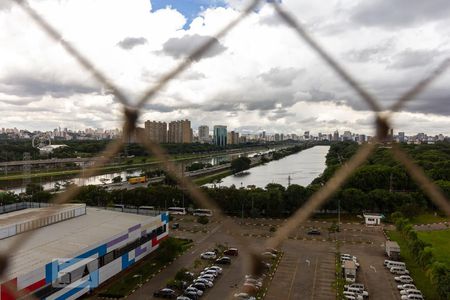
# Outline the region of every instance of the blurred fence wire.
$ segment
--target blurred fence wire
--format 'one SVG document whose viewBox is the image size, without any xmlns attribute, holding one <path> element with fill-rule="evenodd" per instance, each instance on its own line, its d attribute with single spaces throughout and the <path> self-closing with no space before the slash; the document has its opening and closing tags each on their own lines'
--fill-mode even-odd
<svg viewBox="0 0 450 300">
<path fill-rule="evenodd" d="M 441 191 L 425 174 L 423 170 L 399 147 L 389 140 L 388 131 L 390 127 L 390 119 L 394 117 L 394 112 L 399 110 L 421 92 L 427 88 L 431 83 L 448 69 L 450 65 L 450 58 L 443 61 L 438 68 L 425 77 L 399 98 L 391 108 L 383 108 L 374 95 L 372 95 L 358 83 L 357 76 L 351 74 L 324 48 L 311 36 L 297 18 L 277 1 L 250 0 L 239 16 L 220 30 L 173 69 L 166 73 L 136 101 L 134 106 L 118 85 L 114 83 L 104 74 L 97 69 L 95 65 L 77 49 L 63 38 L 56 28 L 54 27 L 24 0 L 1 0 L 14 2 L 33 20 L 38 27 L 56 42 L 60 44 L 75 60 L 101 84 L 113 93 L 115 97 L 123 106 L 123 138 L 114 141 L 94 160 L 94 164 L 79 176 L 84 179 L 97 174 L 98 168 L 105 165 L 119 153 L 130 136 L 137 136 L 139 142 L 151 153 L 161 161 L 165 170 L 178 181 L 179 185 L 190 194 L 192 198 L 199 206 L 217 211 L 219 215 L 230 231 L 239 232 L 238 226 L 231 218 L 225 218 L 218 205 L 210 199 L 187 177 L 180 175 L 164 149 L 157 143 L 150 140 L 143 134 L 136 130 L 136 122 L 144 105 L 147 103 L 173 79 L 185 70 L 213 46 L 215 40 L 224 36 L 232 30 L 243 20 L 261 5 L 272 5 L 276 14 L 297 34 L 299 39 L 312 48 L 317 54 L 349 87 L 355 91 L 374 113 L 376 136 L 373 141 L 360 147 L 357 153 L 336 172 L 333 177 L 284 223 L 264 245 L 273 248 L 279 247 L 292 231 L 309 218 L 313 212 L 323 206 L 326 202 L 345 182 L 348 177 L 369 158 L 380 142 L 392 143 L 392 151 L 396 159 L 405 166 L 406 170 L 436 205 L 450 217 L 450 204 Z M 6 252 L 0 253 L 0 281 L 4 280 L 9 260 L 9 256 L 19 250 L 21 245 L 33 234 L 32 230 L 20 235 Z M 258 249 L 243 237 L 239 242 L 245 246 L 248 257 L 247 262 L 249 272 L 258 273 L 261 260 Z M 68 203 L 79 193 L 79 187 L 74 186 L 57 196 L 53 203 L 58 204 Z M 55 204 L 52 209 L 36 217 L 36 219 L 44 218 L 60 208 Z M 25 296 L 9 286 L 10 292 L 18 298 Z"/>
</svg>

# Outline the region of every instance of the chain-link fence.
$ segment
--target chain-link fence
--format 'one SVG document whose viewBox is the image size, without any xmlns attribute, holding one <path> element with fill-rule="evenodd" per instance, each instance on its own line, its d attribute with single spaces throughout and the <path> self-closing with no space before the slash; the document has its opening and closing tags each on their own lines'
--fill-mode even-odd
<svg viewBox="0 0 450 300">
<path fill-rule="evenodd" d="M 211 209 L 218 212 L 218 216 L 226 225 L 229 231 L 239 232 L 238 226 L 231 218 L 225 218 L 218 205 L 210 199 L 187 177 L 181 176 L 165 150 L 158 144 L 150 140 L 141 132 L 136 130 L 136 122 L 144 105 L 148 102 L 172 80 L 184 71 L 214 45 L 215 39 L 219 39 L 235 28 L 238 24 L 260 5 L 272 5 L 276 13 L 284 22 L 287 26 L 291 27 L 302 41 L 311 47 L 336 74 L 354 90 L 371 109 L 375 116 L 376 135 L 371 143 L 364 144 L 352 158 L 345 163 L 321 189 L 311 196 L 309 200 L 300 208 L 275 232 L 273 236 L 265 241 L 265 248 L 278 248 L 291 232 L 310 217 L 312 213 L 324 205 L 331 195 L 337 191 L 355 170 L 365 162 L 375 150 L 379 142 L 387 142 L 392 143 L 392 151 L 396 160 L 403 164 L 409 174 L 424 191 L 438 208 L 450 216 L 450 204 L 441 191 L 425 174 L 423 170 L 396 144 L 389 141 L 388 131 L 390 127 L 390 120 L 394 117 L 394 113 L 402 108 L 424 90 L 450 66 L 450 59 L 446 59 L 430 74 L 416 84 L 402 96 L 389 108 L 385 108 L 380 105 L 375 96 L 371 94 L 360 85 L 354 76 L 348 72 L 316 41 L 309 34 L 298 20 L 277 1 L 271 1 L 267 4 L 260 0 L 251 0 L 241 12 L 239 16 L 219 31 L 210 39 L 194 51 L 176 67 L 168 72 L 158 80 L 157 84 L 148 89 L 137 102 L 134 106 L 117 85 L 110 81 L 107 76 L 99 71 L 94 64 L 72 45 L 62 38 L 60 33 L 31 7 L 26 0 L 9 0 L 19 6 L 36 24 L 43 31 L 66 50 L 87 72 L 91 73 L 97 81 L 114 94 L 115 98 L 123 105 L 123 138 L 111 142 L 103 153 L 97 156 L 92 166 L 81 174 L 81 178 L 85 179 L 96 174 L 100 166 L 104 166 L 118 154 L 130 136 L 136 136 L 139 142 L 161 162 L 167 173 L 177 180 L 182 189 L 186 190 L 198 206 Z M 26 240 L 33 234 L 32 230 L 20 235 L 5 253 L 0 253 L 0 281 L 4 280 L 5 272 L 8 266 L 9 256 L 17 251 Z M 258 267 L 262 259 L 259 255 L 260 251 L 247 241 L 241 237 L 239 241 L 245 248 L 249 271 L 256 275 L 261 271 Z M 71 201 L 79 191 L 79 187 L 73 186 L 59 195 L 54 200 L 54 204 L 63 204 Z M 44 218 L 49 214 L 49 210 L 36 216 L 36 220 Z M 12 288 L 10 292 L 18 298 L 23 296 Z M 52 210 L 58 210 L 58 205 L 54 205 Z"/>
</svg>

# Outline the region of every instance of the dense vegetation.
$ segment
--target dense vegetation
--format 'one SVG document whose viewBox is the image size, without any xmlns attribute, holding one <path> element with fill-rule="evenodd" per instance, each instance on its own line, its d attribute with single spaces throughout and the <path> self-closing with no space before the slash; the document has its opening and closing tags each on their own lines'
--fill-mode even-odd
<svg viewBox="0 0 450 300">
<path fill-rule="evenodd" d="M 379 147 L 363 166 L 358 169 L 348 180 L 342 188 L 327 205 L 328 209 L 334 209 L 339 198 L 342 209 L 354 213 L 364 211 L 374 211 L 388 213 L 399 211 L 410 217 L 426 209 L 435 209 L 433 204 L 406 172 L 405 168 L 392 157 L 390 149 L 383 147 Z M 438 186 L 443 190 L 446 195 L 450 197 L 450 143 L 444 142 L 431 145 L 412 145 L 402 144 L 401 146 Z M 322 176 L 313 181 L 313 185 L 322 185 L 330 178 L 338 168 L 356 152 L 359 146 L 355 143 L 349 142 L 332 144 L 327 157 L 327 167 Z"/>
<path fill-rule="evenodd" d="M 30 153 L 31 159 L 50 158 L 63 158 L 90 157 L 94 156 L 104 150 L 111 141 L 107 140 L 89 141 L 71 140 L 73 141 L 58 141 L 54 144 L 64 144 L 68 146 L 55 149 L 50 155 L 41 156 L 38 149 L 32 147 L 30 140 L 20 140 L 0 139 L 0 162 L 5 161 L 13 161 L 22 160 L 24 151 Z M 267 147 L 279 144 L 288 144 L 293 141 L 286 141 L 274 143 L 245 143 L 233 145 L 228 145 L 225 149 L 212 144 L 202 144 L 198 143 L 184 144 L 161 144 L 169 154 L 174 155 L 191 153 L 208 153 L 217 152 L 229 149 L 236 149 L 253 147 L 258 146 L 262 146 Z M 131 143 L 126 145 L 120 155 L 123 156 L 149 156 L 148 152 L 140 145 L 135 143 Z"/>
<path fill-rule="evenodd" d="M 420 238 L 407 218 L 404 218 L 401 213 L 394 213 L 391 218 L 395 223 L 397 231 L 400 233 L 400 238 L 397 238 L 398 242 L 402 242 L 401 248 L 403 257 L 406 253 L 411 254 L 409 259 L 413 258 L 415 262 L 409 264 L 416 264 L 421 268 L 415 273 L 423 272 L 427 278 L 433 285 L 434 291 L 430 291 L 430 293 L 437 292 L 441 300 L 442 299 L 450 299 L 450 265 L 441 257 L 436 255 L 436 251 L 432 244 L 426 242 Z M 428 298 L 431 299 L 430 295 L 424 295 Z M 448 248 L 446 254 L 448 259 Z M 417 284 L 421 284 L 421 282 L 417 282 Z"/>
</svg>

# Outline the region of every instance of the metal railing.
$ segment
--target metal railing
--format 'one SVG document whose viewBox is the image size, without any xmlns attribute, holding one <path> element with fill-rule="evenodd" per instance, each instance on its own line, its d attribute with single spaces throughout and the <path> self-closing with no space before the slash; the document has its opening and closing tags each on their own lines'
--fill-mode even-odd
<svg viewBox="0 0 450 300">
<path fill-rule="evenodd" d="M 141 132 L 136 130 L 136 122 L 143 106 L 148 102 L 172 80 L 185 70 L 195 61 L 214 45 L 216 39 L 220 39 L 233 29 L 263 2 L 262 0 L 250 0 L 239 16 L 216 33 L 213 38 L 208 40 L 194 51 L 174 68 L 166 73 L 138 99 L 137 104 L 133 105 L 121 90 L 119 86 L 110 81 L 107 76 L 98 70 L 94 64 L 72 45 L 62 38 L 61 34 L 24 0 L 9 0 L 19 6 L 36 24 L 40 28 L 65 49 L 87 72 L 91 73 L 97 81 L 114 94 L 115 98 L 123 105 L 123 139 L 111 142 L 103 152 L 95 160 L 92 166 L 85 171 L 80 177 L 85 179 L 96 174 L 99 167 L 104 165 L 116 156 L 130 136 L 136 136 L 139 142 L 162 163 L 165 170 L 176 179 L 183 190 L 187 191 L 199 206 L 215 210 L 226 225 L 229 231 L 239 231 L 238 225 L 230 218 L 224 218 L 217 204 L 206 196 L 188 177 L 182 177 L 164 149 L 158 144 L 150 140 Z M 345 82 L 349 85 L 370 108 L 375 116 L 376 135 L 372 143 L 368 143 L 361 146 L 356 154 L 344 164 L 322 188 L 318 191 L 277 230 L 272 237 L 266 240 L 265 247 L 275 248 L 288 238 L 289 233 L 310 217 L 312 213 L 322 207 L 330 196 L 338 190 L 354 171 L 366 161 L 375 150 L 378 142 L 388 141 L 388 130 L 395 112 L 402 108 L 431 84 L 437 78 L 449 68 L 450 58 L 446 59 L 431 73 L 413 86 L 389 108 L 382 107 L 375 97 L 360 85 L 355 77 L 351 74 L 336 60 L 309 34 L 298 20 L 277 1 L 271 0 L 267 5 L 272 5 L 277 15 L 297 34 L 299 39 L 311 47 L 324 62 Z M 396 160 L 403 164 L 410 175 L 429 197 L 437 207 L 450 216 L 450 204 L 441 191 L 425 174 L 423 170 L 396 144 L 392 143 L 392 151 Z M 31 231 L 19 236 L 6 252 L 0 254 L 0 282 L 3 278 L 8 265 L 9 254 L 16 252 L 33 232 Z M 249 272 L 258 273 L 261 259 L 258 249 L 247 240 L 241 237 L 239 241 L 246 249 Z M 58 204 L 67 203 L 77 195 L 79 187 L 73 186 L 57 196 L 53 203 Z M 37 219 L 46 217 L 44 215 L 37 215 Z M 18 297 L 23 296 L 12 290 Z M 59 209 L 56 204 L 53 209 Z"/>
</svg>

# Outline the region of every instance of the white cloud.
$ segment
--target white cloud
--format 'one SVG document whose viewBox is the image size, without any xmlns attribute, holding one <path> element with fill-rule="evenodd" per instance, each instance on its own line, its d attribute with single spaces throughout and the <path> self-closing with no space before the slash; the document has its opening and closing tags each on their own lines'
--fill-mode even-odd
<svg viewBox="0 0 450 300">
<path fill-rule="evenodd" d="M 252 14 L 220 42 L 225 50 L 194 63 L 191 68 L 161 91 L 143 113 L 141 121 L 147 118 L 162 120 L 190 118 L 194 125 L 222 123 L 232 128 L 270 128 L 286 132 L 350 130 L 369 134 L 373 131 L 369 121 L 372 117 L 366 106 L 346 84 L 342 82 L 294 32 L 273 15 L 273 9 L 267 5 Z M 230 0 L 232 8 L 208 8 L 191 23 L 188 30 L 183 29 L 187 19 L 174 9 L 168 8 L 150 13 L 149 0 L 30 0 L 31 5 L 62 33 L 63 37 L 79 49 L 103 72 L 133 99 L 137 98 L 163 75 L 177 65 L 182 57 L 161 54 L 165 44 L 189 36 L 211 36 L 240 13 L 232 7 L 238 7 L 243 1 Z M 0 42 L 2 49 L 0 60 L 0 108 L 3 112 L 0 126 L 36 129 L 47 129 L 57 125 L 80 128 L 87 126 L 107 128 L 120 126 L 121 108 L 58 44 L 51 40 L 15 5 L 4 9 L 0 5 Z M 354 17 L 362 0 L 356 3 L 345 1 L 308 1 L 286 0 L 282 3 L 311 31 L 313 36 L 335 57 L 368 89 L 378 95 L 384 104 L 389 104 L 437 65 L 449 48 L 448 29 L 440 23 L 422 21 L 412 29 L 398 25 L 395 31 L 385 26 L 367 26 L 355 23 Z M 399 113 L 395 125 L 407 132 L 421 131 L 450 134 L 450 106 L 445 105 L 449 95 L 449 73 L 432 85 L 429 91 L 407 106 L 408 112 Z M 421 62 L 412 69 L 391 67 L 414 63 L 414 56 L 404 56 L 412 53 L 420 54 Z M 438 57 L 427 60 L 426 54 L 440 53 Z M 181 51 L 185 55 L 191 48 L 187 47 Z M 125 40 L 127 49 L 119 46 Z M 415 123 L 407 120 L 422 120 Z"/>
</svg>

